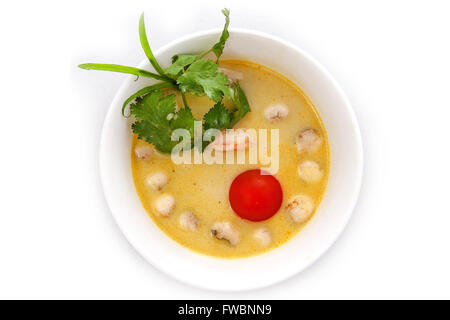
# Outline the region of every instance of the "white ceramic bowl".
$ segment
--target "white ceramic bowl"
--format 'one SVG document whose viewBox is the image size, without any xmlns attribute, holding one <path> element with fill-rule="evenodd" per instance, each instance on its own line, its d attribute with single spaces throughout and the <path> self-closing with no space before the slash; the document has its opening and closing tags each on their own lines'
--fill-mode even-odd
<svg viewBox="0 0 450 320">
<path fill-rule="evenodd" d="M 152 81 L 141 77 L 137 82 L 133 75 L 128 78 L 115 96 L 104 123 L 100 151 L 100 168 L 105 197 L 119 227 L 136 250 L 155 267 L 181 281 L 196 286 L 214 290 L 235 291 L 252 289 L 267 286 L 286 279 L 303 270 L 313 263 L 332 245 L 343 230 L 349 219 L 358 197 L 362 175 L 363 159 L 361 138 L 356 118 L 348 100 L 338 84 L 320 64 L 302 50 L 281 39 L 255 31 L 232 29 L 222 58 L 238 58 L 262 64 L 281 73 L 296 83 L 310 98 L 323 119 L 329 138 L 331 158 L 331 165 L 328 186 L 322 202 L 316 213 L 301 232 L 282 246 L 265 254 L 248 258 L 230 260 L 210 257 L 196 253 L 180 245 L 166 235 L 155 225 L 142 206 L 136 192 L 131 173 L 130 156 L 132 134 L 129 122 L 121 116 L 121 105 L 126 98 Z M 213 30 L 187 36 L 171 43 L 155 52 L 155 56 L 163 66 L 167 66 L 172 56 L 177 53 L 198 53 L 211 46 L 219 38 L 221 30 Z M 144 61 L 138 67 L 153 70 L 148 62 Z"/>
</svg>

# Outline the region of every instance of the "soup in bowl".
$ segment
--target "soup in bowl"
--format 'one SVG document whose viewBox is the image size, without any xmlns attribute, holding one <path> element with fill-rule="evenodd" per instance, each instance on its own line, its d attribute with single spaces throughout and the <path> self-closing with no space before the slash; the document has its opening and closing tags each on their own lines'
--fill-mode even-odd
<svg viewBox="0 0 450 320">
<path fill-rule="evenodd" d="M 198 161 L 194 163 L 192 155 L 187 163 L 175 163 L 170 155 L 159 152 L 150 144 L 133 136 L 131 160 L 134 183 L 142 204 L 156 225 L 175 241 L 189 249 L 215 257 L 228 258 L 248 257 L 266 252 L 281 245 L 296 235 L 314 214 L 320 203 L 326 188 L 329 166 L 328 140 L 325 128 L 316 109 L 306 95 L 291 81 L 269 68 L 252 62 L 240 60 L 220 60 L 219 69 L 238 78 L 252 110 L 233 127 L 244 130 L 231 136 L 235 140 L 226 144 L 214 142 L 210 147 L 215 162 Z M 203 118 L 214 104 L 210 99 L 186 94 L 186 101 L 196 118 Z M 244 200 L 258 193 L 256 183 L 264 183 L 261 192 L 266 193 L 251 201 L 249 209 Z M 263 164 L 259 153 L 262 146 L 270 148 L 268 164 Z M 253 128 L 255 141 L 245 141 L 247 132 Z M 255 161 L 250 161 L 251 146 L 255 148 Z M 182 96 L 177 94 L 177 105 L 182 105 Z M 277 141 L 271 140 L 274 128 L 277 133 Z M 264 202 L 260 208 L 254 208 L 254 202 Z M 240 151 L 239 133 L 244 138 Z M 264 177 L 258 170 L 265 170 L 268 177 Z M 273 191 L 271 180 L 279 187 Z M 243 160 L 238 163 L 238 151 Z M 251 179 L 262 180 L 253 183 Z"/>
<path fill-rule="evenodd" d="M 356 118 L 344 93 L 327 71 L 305 52 L 278 38 L 255 31 L 231 29 L 218 67 L 231 78 L 237 77 L 251 110 L 234 125 L 236 140 L 229 144 L 224 130 L 202 146 L 201 163 L 195 163 L 195 149 L 190 149 L 191 163 L 175 163 L 173 154 L 164 153 L 149 142 L 139 138 L 141 133 L 133 133 L 130 128 L 139 116 L 125 120 L 120 113 L 124 101 L 134 93 L 156 82 L 143 77 L 127 79 L 115 97 L 104 123 L 100 151 L 100 172 L 106 199 L 118 225 L 132 245 L 153 265 L 164 272 L 184 282 L 209 289 L 235 291 L 263 287 L 285 279 L 304 269 L 317 259 L 332 245 L 347 223 L 357 199 L 362 175 L 362 145 Z M 199 52 L 212 46 L 220 36 L 222 30 L 213 30 L 188 36 L 167 45 L 153 54 L 167 68 L 172 56 L 182 52 Z M 260 142 L 259 128 L 267 131 L 268 155 L 273 154 L 273 145 L 278 147 L 279 161 L 262 161 L 238 163 L 239 152 L 248 160 L 254 144 L 259 145 L 246 130 L 256 129 L 256 139 Z M 188 104 L 194 117 L 201 118 L 209 111 L 214 103 L 202 97 L 174 92 L 174 99 L 177 111 L 182 104 Z M 139 69 L 154 70 L 147 60 L 139 65 Z M 213 155 L 216 162 L 207 165 L 205 154 Z M 231 165 L 226 160 L 229 153 L 234 161 Z M 229 102 L 225 98 L 223 104 L 227 109 Z M 172 88 L 165 88 L 170 95 Z"/>
</svg>

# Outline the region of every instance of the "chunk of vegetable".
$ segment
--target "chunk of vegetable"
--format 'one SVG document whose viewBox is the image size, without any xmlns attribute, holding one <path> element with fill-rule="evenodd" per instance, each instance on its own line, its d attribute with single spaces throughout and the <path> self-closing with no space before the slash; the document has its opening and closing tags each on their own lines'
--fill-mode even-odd
<svg viewBox="0 0 450 320">
<path fill-rule="evenodd" d="M 242 173 L 235 178 L 232 183 L 229 190 L 229 198 L 230 204 L 235 213 L 244 219 L 252 221 L 262 221 L 268 219 L 278 212 L 282 203 L 283 195 L 280 183 L 274 176 L 257 169 L 255 170 L 249 170 Z"/>
</svg>

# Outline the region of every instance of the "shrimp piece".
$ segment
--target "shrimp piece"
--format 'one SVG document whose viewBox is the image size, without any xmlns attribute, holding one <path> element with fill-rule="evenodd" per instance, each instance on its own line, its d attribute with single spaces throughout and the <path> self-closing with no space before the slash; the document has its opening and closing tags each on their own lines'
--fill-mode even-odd
<svg viewBox="0 0 450 320">
<path fill-rule="evenodd" d="M 240 81 L 244 79 L 243 73 L 229 69 L 225 68 L 218 68 L 218 72 L 224 73 L 227 76 L 229 80 L 229 84 L 231 84 L 236 81 Z"/>
<path fill-rule="evenodd" d="M 239 233 L 235 228 L 230 222 L 224 221 L 226 222 L 218 222 L 214 223 L 211 229 L 211 234 L 220 240 L 227 240 L 232 246 L 236 246 L 238 244 L 239 240 Z"/>
<path fill-rule="evenodd" d="M 320 147 L 322 143 L 322 138 L 317 131 L 318 130 L 312 129 L 306 129 L 297 135 L 296 140 L 297 150 L 299 153 L 308 152 L 317 152 Z"/>
<path fill-rule="evenodd" d="M 309 196 L 303 195 L 296 195 L 291 199 L 286 207 L 286 210 L 293 220 L 293 221 L 297 223 L 301 223 L 307 220 L 312 214 L 314 210 L 314 205 L 313 201 Z"/>
<path fill-rule="evenodd" d="M 317 182 L 321 180 L 323 176 L 323 171 L 317 163 L 313 161 L 307 160 L 299 164 L 298 171 L 298 173 L 301 179 L 302 179 L 307 182 Z"/>
<path fill-rule="evenodd" d="M 146 145 L 139 145 L 141 146 L 136 146 L 134 151 L 137 158 L 141 160 L 148 160 L 151 156 L 153 152 L 150 146 Z"/>
<path fill-rule="evenodd" d="M 273 105 L 268 107 L 264 110 L 264 114 L 267 120 L 271 121 L 271 122 L 279 120 L 281 120 L 287 117 L 289 113 L 289 110 L 287 106 L 279 104 L 280 105 Z"/>
<path fill-rule="evenodd" d="M 241 129 L 234 129 L 227 131 L 216 136 L 214 141 L 211 144 L 212 148 L 217 151 L 225 151 L 244 150 L 248 149 L 250 145 L 251 141 L 251 135 L 246 132 L 245 130 Z"/>
<path fill-rule="evenodd" d="M 194 231 L 198 228 L 199 224 L 200 224 L 198 218 L 191 212 L 187 211 L 187 212 L 182 213 L 179 220 L 180 225 L 182 228 L 193 232 Z"/>
</svg>

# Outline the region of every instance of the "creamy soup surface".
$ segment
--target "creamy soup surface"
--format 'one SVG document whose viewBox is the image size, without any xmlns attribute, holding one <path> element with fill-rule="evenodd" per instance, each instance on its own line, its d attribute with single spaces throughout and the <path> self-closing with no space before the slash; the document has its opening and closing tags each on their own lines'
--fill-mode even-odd
<svg viewBox="0 0 450 320">
<path fill-rule="evenodd" d="M 251 62 L 234 60 L 226 60 L 219 62 L 221 67 L 242 73 L 243 77 L 240 84 L 247 96 L 251 110 L 234 128 L 279 128 L 279 143 L 280 156 L 279 169 L 275 176 L 281 184 L 283 195 L 283 202 L 279 211 L 270 219 L 259 222 L 253 222 L 242 219 L 231 209 L 228 197 L 229 187 L 236 176 L 247 170 L 268 167 L 256 164 L 185 164 L 177 165 L 173 163 L 169 155 L 154 152 L 149 159 L 138 159 L 134 151 L 138 147 L 149 144 L 134 137 L 132 145 L 131 160 L 133 177 L 137 192 L 144 207 L 149 215 L 162 231 L 180 244 L 197 252 L 212 256 L 227 258 L 246 257 L 263 253 L 281 245 L 298 233 L 307 222 L 296 223 L 286 210 L 290 199 L 297 195 L 307 195 L 312 199 L 315 211 L 319 205 L 326 188 L 329 169 L 329 151 L 326 131 L 318 114 L 311 102 L 297 86 L 278 73 L 263 66 Z M 323 139 L 319 149 L 312 152 L 298 152 L 295 139 L 301 131 L 313 128 Z M 233 245 L 212 235 L 211 229 L 214 224 L 222 221 L 230 222 L 239 234 L 239 242 Z M 201 119 L 214 103 L 207 98 L 187 95 L 187 101 L 196 119 Z M 308 160 L 317 163 L 324 176 L 318 181 L 306 181 L 299 176 L 299 165 Z M 167 217 L 155 213 L 155 200 L 163 194 L 171 195 L 176 200 L 173 210 Z M 267 120 L 264 110 L 274 105 L 285 105 L 289 110 L 287 117 L 276 121 Z M 186 210 L 197 216 L 199 226 L 193 231 L 180 226 L 180 217 Z M 160 172 L 164 173 L 168 181 L 161 190 L 156 190 L 148 185 L 147 177 Z M 254 231 L 264 227 L 270 234 L 270 242 L 263 244 L 255 236 Z M 178 105 L 183 106 L 181 97 L 177 96 Z"/>
</svg>

